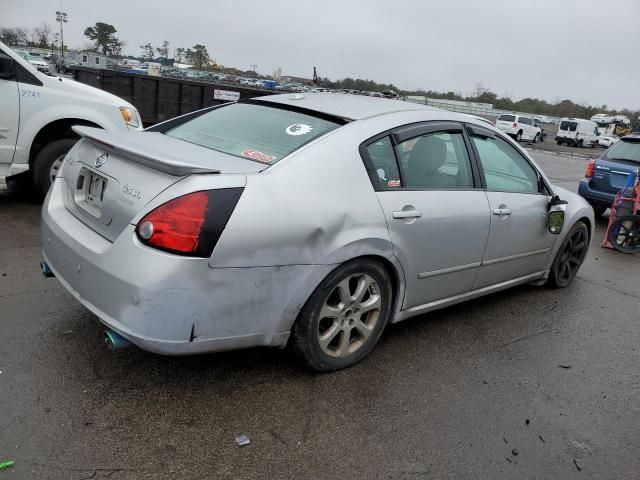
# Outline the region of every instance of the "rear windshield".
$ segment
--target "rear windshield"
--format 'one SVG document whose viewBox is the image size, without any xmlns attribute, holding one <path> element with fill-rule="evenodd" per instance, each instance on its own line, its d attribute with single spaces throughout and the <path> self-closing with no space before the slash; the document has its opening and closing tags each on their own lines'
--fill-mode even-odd
<svg viewBox="0 0 640 480">
<path fill-rule="evenodd" d="M 604 152 L 601 158 L 608 160 L 619 160 L 637 163 L 640 163 L 640 141 L 627 141 L 623 140 L 617 142 L 610 148 Z"/>
<path fill-rule="evenodd" d="M 570 123 L 569 121 L 562 121 L 560 124 L 559 128 L 564 131 L 568 130 Z"/>
<path fill-rule="evenodd" d="M 502 115 L 498 117 L 499 122 L 500 121 L 513 122 L 515 121 L 515 116 L 513 115 Z"/>
<path fill-rule="evenodd" d="M 338 127 L 340 123 L 306 114 L 274 107 L 245 103 L 234 103 L 211 110 L 164 133 L 169 136 L 221 152 L 267 164 L 273 164 L 312 140 Z"/>
</svg>

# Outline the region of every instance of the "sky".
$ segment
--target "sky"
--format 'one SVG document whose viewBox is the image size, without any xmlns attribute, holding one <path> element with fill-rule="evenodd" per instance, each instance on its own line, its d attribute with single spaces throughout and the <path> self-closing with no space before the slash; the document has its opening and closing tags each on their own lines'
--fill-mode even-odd
<svg viewBox="0 0 640 480">
<path fill-rule="evenodd" d="M 90 43 L 83 35 L 83 30 L 99 21 L 113 24 L 117 29 L 119 38 L 127 42 L 126 54 L 141 55 L 140 45 L 149 43 L 158 47 L 163 40 L 170 41 L 170 53 L 177 47 L 189 47 L 198 43 L 206 45 L 210 56 L 223 65 L 248 70 L 256 63 L 258 72 L 271 75 L 277 67 L 282 67 L 283 74 L 311 78 L 315 65 L 319 75 L 334 80 L 347 77 L 371 79 L 381 83 L 392 83 L 403 89 L 420 89 L 471 94 L 479 83 L 499 95 L 518 100 L 526 97 L 541 98 L 553 103 L 566 99 L 596 106 L 607 104 L 610 108 L 640 110 L 640 63 L 637 52 L 640 45 L 640 0 L 466 0 L 294 0 L 285 2 L 258 0 L 183 0 L 176 2 L 141 0 L 62 0 L 69 19 L 64 31 L 65 43 L 73 47 L 84 47 Z M 60 0 L 1 0 L 0 27 L 34 27 L 46 21 L 56 30 L 55 12 L 61 8 Z"/>
</svg>

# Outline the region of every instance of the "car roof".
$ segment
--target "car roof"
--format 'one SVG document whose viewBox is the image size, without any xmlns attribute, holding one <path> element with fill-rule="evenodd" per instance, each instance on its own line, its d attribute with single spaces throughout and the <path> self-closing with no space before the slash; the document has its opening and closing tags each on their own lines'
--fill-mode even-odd
<svg viewBox="0 0 640 480">
<path fill-rule="evenodd" d="M 321 93 L 283 94 L 266 96 L 255 98 L 265 102 L 270 102 L 298 107 L 349 120 L 358 120 L 366 118 L 395 112 L 406 111 L 427 110 L 432 111 L 436 109 L 419 104 L 404 101 L 365 96 L 336 95 L 326 92 Z"/>
</svg>

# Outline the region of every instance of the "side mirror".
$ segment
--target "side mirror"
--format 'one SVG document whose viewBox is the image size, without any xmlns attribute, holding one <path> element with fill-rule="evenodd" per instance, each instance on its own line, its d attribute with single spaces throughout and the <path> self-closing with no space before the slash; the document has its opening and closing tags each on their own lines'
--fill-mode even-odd
<svg viewBox="0 0 640 480">
<path fill-rule="evenodd" d="M 14 60 L 10 57 L 4 54 L 0 54 L 0 79 L 10 79 L 14 77 L 16 73 L 15 64 Z"/>
<path fill-rule="evenodd" d="M 548 231 L 552 234 L 559 234 L 562 230 L 565 219 L 565 207 L 569 203 L 565 200 L 561 200 L 559 196 L 554 194 L 549 202 L 548 207 L 547 223 Z"/>
</svg>

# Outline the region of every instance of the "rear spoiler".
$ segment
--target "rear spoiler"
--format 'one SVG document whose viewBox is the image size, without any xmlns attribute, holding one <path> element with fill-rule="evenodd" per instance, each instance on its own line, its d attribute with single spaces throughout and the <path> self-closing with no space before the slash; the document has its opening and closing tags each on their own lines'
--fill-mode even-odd
<svg viewBox="0 0 640 480">
<path fill-rule="evenodd" d="M 192 174 L 220 174 L 220 170 L 207 167 L 197 164 L 187 162 L 177 156 L 170 153 L 157 150 L 149 152 L 148 144 L 143 146 L 137 142 L 137 137 L 140 133 L 111 133 L 98 128 L 83 126 L 72 126 L 73 131 L 82 137 L 88 138 L 99 144 L 103 147 L 109 150 L 118 151 L 126 153 L 127 158 L 135 162 L 175 176 L 182 176 Z"/>
</svg>

